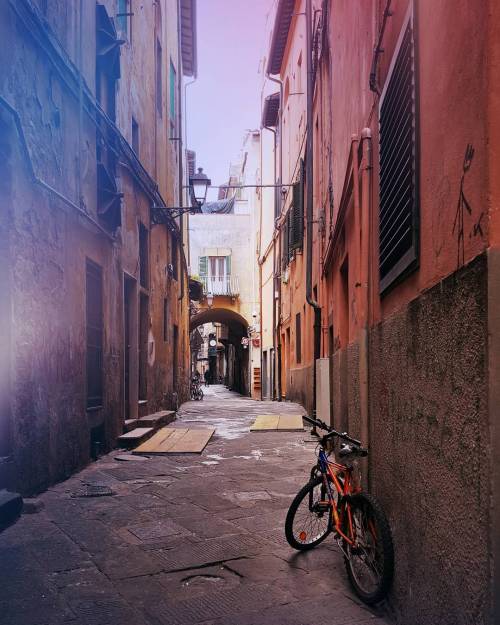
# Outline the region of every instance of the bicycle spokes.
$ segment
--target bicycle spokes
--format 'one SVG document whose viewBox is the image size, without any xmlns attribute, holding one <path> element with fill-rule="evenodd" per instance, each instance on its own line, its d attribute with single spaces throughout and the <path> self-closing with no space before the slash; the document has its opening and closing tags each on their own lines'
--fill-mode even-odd
<svg viewBox="0 0 500 625">
<path fill-rule="evenodd" d="M 352 572 L 358 584 L 367 593 L 371 593 L 380 584 L 380 580 L 383 573 L 383 556 L 380 543 L 377 539 L 377 531 L 374 519 L 370 518 L 367 510 L 359 508 L 352 512 L 353 528 L 355 535 L 355 542 L 353 546 L 348 547 L 348 556 L 351 561 L 352 568 Z"/>
</svg>

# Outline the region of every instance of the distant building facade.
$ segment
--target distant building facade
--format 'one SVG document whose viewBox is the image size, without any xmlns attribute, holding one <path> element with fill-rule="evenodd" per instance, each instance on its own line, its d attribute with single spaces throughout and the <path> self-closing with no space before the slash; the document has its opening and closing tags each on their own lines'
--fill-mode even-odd
<svg viewBox="0 0 500 625">
<path fill-rule="evenodd" d="M 1 337 L 0 484 L 31 493 L 67 476 L 95 455 L 112 447 L 126 420 L 174 406 L 188 397 L 189 354 L 188 331 L 189 294 L 184 246 L 187 221 L 173 218 L 161 206 L 177 206 L 184 201 L 185 159 L 182 138 L 182 76 L 196 74 L 195 0 L 134 3 L 124 0 L 110 0 L 60 3 L 53 0 L 17 0 L 0 4 L 0 31 L 4 45 L 11 51 L 10 62 L 0 69 L 0 167 L 1 171 L 0 252 L 2 271 Z"/>
<path fill-rule="evenodd" d="M 246 395 L 260 398 L 260 338 L 259 319 L 260 315 L 258 270 L 255 263 L 255 249 L 257 236 L 260 205 L 260 194 L 257 185 L 260 178 L 260 131 L 249 131 L 245 136 L 240 156 L 236 163 L 231 165 L 228 184 L 219 189 L 219 200 L 204 204 L 203 214 L 191 215 L 189 219 L 189 232 L 191 273 L 203 282 L 204 297 L 191 321 L 192 328 L 205 323 L 223 324 L 227 330 L 223 330 L 218 344 L 225 346 L 225 384 Z M 217 369 L 220 375 L 221 364 Z"/>
<path fill-rule="evenodd" d="M 368 483 L 388 512 L 395 541 L 396 575 L 390 602 L 397 622 L 406 625 L 473 623 L 491 625 L 499 619 L 500 497 L 498 414 L 500 339 L 498 288 L 500 248 L 498 166 L 499 85 L 495 73 L 500 52 L 500 13 L 497 3 L 398 1 L 377 3 L 306 0 L 278 0 L 266 66 L 269 78 L 263 100 L 263 180 L 280 179 L 285 186 L 277 197 L 265 192 L 262 213 L 270 216 L 260 250 L 262 299 L 277 304 L 263 307 L 264 349 L 274 351 L 271 395 L 302 402 L 308 410 L 366 442 L 370 448 Z"/>
</svg>

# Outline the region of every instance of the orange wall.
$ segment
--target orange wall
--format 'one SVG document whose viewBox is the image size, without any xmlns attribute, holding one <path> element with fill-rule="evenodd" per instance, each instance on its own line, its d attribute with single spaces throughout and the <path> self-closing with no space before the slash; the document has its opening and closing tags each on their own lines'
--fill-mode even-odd
<svg viewBox="0 0 500 625">
<path fill-rule="evenodd" d="M 363 128 L 370 128 L 373 140 L 373 185 L 371 223 L 372 275 L 371 324 L 391 314 L 458 268 L 458 239 L 453 227 L 457 209 L 465 150 L 469 143 L 475 148 L 470 170 L 465 174 L 464 191 L 473 212 L 465 214 L 463 253 L 466 263 L 488 247 L 488 198 L 487 71 L 486 4 L 460 1 L 453 3 L 416 2 L 416 63 L 418 75 L 417 89 L 419 108 L 417 131 L 420 143 L 420 264 L 417 270 L 381 298 L 378 285 L 378 96 L 368 88 L 373 49 L 381 22 L 376 3 L 360 3 L 332 2 L 329 25 L 332 67 L 329 72 L 328 58 L 324 57 L 320 83 L 315 93 L 315 115 L 321 130 L 320 158 L 315 158 L 315 220 L 323 215 L 326 225 L 320 246 L 315 245 L 315 267 L 320 267 L 338 212 L 346 176 L 351 139 L 353 135 L 360 136 Z M 359 253 L 361 206 L 358 213 L 353 203 L 348 212 L 345 230 L 345 253 L 349 260 L 349 341 L 356 339 L 359 321 L 363 319 L 365 302 L 361 295 Z M 340 265 L 344 260 L 344 253 L 338 253 L 331 268 L 327 288 L 323 290 L 323 337 L 327 338 L 328 320 L 332 305 L 336 338 L 342 345 L 345 340 Z M 406 0 L 392 2 L 393 15 L 388 18 L 379 65 L 379 87 L 382 91 L 398 37 L 410 3 Z M 332 222 L 328 203 L 328 184 L 331 178 L 334 196 L 334 217 Z M 323 354 L 327 349 L 327 341 L 323 340 Z"/>
</svg>

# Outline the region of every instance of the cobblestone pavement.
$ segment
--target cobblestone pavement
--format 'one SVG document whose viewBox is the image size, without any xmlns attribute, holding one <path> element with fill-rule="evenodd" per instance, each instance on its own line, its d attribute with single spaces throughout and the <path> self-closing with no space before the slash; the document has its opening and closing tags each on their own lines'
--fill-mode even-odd
<svg viewBox="0 0 500 625">
<path fill-rule="evenodd" d="M 0 622 L 4 625 L 195 625 L 363 625 L 386 622 L 355 599 L 349 589 L 340 555 L 329 540 L 308 553 L 295 553 L 284 540 L 284 518 L 293 495 L 305 482 L 313 459 L 314 443 L 307 433 L 248 433 L 248 428 L 256 414 L 295 413 L 301 408 L 291 403 L 255 402 L 217 386 L 206 389 L 204 402 L 187 402 L 179 410 L 178 423 L 210 424 L 218 429 L 203 454 L 117 462 L 115 451 L 39 497 L 43 507 L 36 513 L 26 515 L 0 535 Z M 110 487 L 114 495 L 97 497 L 74 497 L 89 485 Z"/>
</svg>

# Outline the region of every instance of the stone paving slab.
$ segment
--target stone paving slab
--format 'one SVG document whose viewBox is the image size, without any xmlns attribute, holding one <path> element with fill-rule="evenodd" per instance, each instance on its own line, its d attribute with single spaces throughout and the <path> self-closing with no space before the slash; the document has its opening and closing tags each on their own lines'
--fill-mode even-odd
<svg viewBox="0 0 500 625">
<path fill-rule="evenodd" d="M 384 625 L 380 616 L 361 605 L 351 592 L 344 570 L 342 558 L 331 539 L 306 554 L 293 551 L 284 540 L 284 517 L 294 495 L 307 480 L 314 457 L 314 448 L 305 433 L 281 432 L 250 434 L 249 427 L 259 414 L 297 414 L 302 408 L 295 404 L 254 401 L 213 386 L 203 402 L 188 402 L 178 412 L 179 427 L 203 426 L 217 430 L 202 455 L 147 458 L 142 462 L 116 462 L 116 451 L 38 497 L 43 504 L 35 514 L 23 515 L 17 523 L 0 534 L 0 625 L 323 625 Z M 70 494 L 86 484 L 109 486 L 116 495 L 102 498 L 70 498 Z"/>
</svg>

